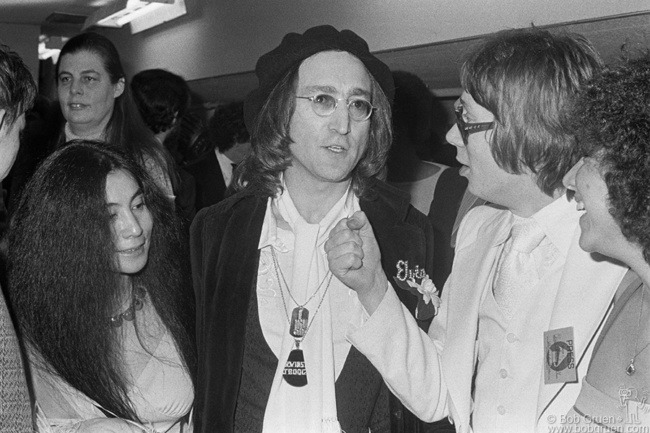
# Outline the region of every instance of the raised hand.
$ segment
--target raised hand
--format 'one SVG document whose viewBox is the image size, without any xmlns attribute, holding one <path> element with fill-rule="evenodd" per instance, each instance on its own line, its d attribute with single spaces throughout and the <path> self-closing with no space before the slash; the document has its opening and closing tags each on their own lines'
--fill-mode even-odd
<svg viewBox="0 0 650 433">
<path fill-rule="evenodd" d="M 333 228 L 325 245 L 330 271 L 344 284 L 357 292 L 359 299 L 369 313 L 372 314 L 382 300 L 388 284 L 381 265 L 381 256 L 378 245 L 371 226 L 366 216 L 362 211 L 358 211 L 352 217 L 343 219 Z"/>
</svg>

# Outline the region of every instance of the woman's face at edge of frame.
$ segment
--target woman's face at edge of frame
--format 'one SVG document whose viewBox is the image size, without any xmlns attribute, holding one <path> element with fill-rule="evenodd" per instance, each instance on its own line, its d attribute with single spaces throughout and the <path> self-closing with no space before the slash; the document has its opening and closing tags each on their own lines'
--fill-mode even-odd
<svg viewBox="0 0 650 433">
<path fill-rule="evenodd" d="M 581 230 L 579 244 L 582 249 L 588 252 L 597 252 L 616 259 L 626 262 L 632 252 L 640 247 L 628 241 L 621 232 L 621 228 L 610 212 L 609 196 L 607 186 L 605 182 L 603 169 L 597 157 L 582 157 L 563 178 L 563 183 L 566 188 L 575 192 L 574 197 L 578 211 L 583 211 L 579 221 Z"/>
<path fill-rule="evenodd" d="M 108 173 L 106 180 L 106 205 L 110 216 L 110 220 L 116 257 L 116 266 L 118 272 L 129 275 L 137 273 L 144 268 L 148 260 L 153 224 L 152 216 L 145 202 L 143 193 L 135 179 L 126 171 L 119 169 Z"/>
</svg>

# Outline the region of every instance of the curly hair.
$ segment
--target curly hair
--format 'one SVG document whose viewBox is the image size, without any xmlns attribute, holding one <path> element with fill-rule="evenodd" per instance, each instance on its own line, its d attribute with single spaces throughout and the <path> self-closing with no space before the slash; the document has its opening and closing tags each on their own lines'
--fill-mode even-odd
<svg viewBox="0 0 650 433">
<path fill-rule="evenodd" d="M 11 126 L 20 115 L 29 109 L 33 104 L 36 98 L 37 91 L 35 83 L 31 74 L 21 58 L 18 54 L 12 51 L 5 45 L 0 44 L 0 109 L 4 109 L 7 112 L 0 123 L 0 128 L 5 124 Z"/>
<path fill-rule="evenodd" d="M 293 142 L 290 136 L 289 124 L 295 109 L 296 88 L 299 77 L 300 63 L 290 69 L 273 89 L 262 108 L 251 133 L 252 152 L 240 165 L 234 174 L 235 178 L 235 189 L 240 190 L 248 187 L 261 194 L 274 197 L 281 189 L 280 175 L 291 163 L 291 154 L 289 146 Z M 392 117 L 390 103 L 376 79 L 368 72 L 371 85 L 371 103 L 377 108 L 370 118 L 370 128 L 366 150 L 352 173 L 352 186 L 358 197 L 365 197 L 369 194 L 368 185 L 371 178 L 382 175 L 392 140 Z"/>
<path fill-rule="evenodd" d="M 562 178 L 578 160 L 573 132 L 567 125 L 568 110 L 573 99 L 580 89 L 602 66 L 602 61 L 589 41 L 577 34 L 553 34 L 548 31 L 532 27 L 500 31 L 485 39 L 469 56 L 461 67 L 461 82 L 464 89 L 473 97 L 476 102 L 494 114 L 496 120 L 491 145 L 491 153 L 498 165 L 509 173 L 520 174 L 527 169 L 537 175 L 537 184 L 542 191 L 551 197 L 557 189 L 563 188 Z"/>
<path fill-rule="evenodd" d="M 643 56 L 625 61 L 619 65 L 608 67 L 586 87 L 575 104 L 572 120 L 577 135 L 579 148 L 583 156 L 595 157 L 599 161 L 608 192 L 609 210 L 614 219 L 619 225 L 623 234 L 628 240 L 641 246 L 645 260 L 650 264 L 650 58 L 650 51 Z"/>
<path fill-rule="evenodd" d="M 117 416 L 139 421 L 128 395 L 129 380 L 124 369 L 119 332 L 102 319 L 112 316 L 120 304 L 120 274 L 115 271 L 115 256 L 109 212 L 106 206 L 106 177 L 115 170 L 123 170 L 131 175 L 141 188 L 146 206 L 152 216 L 153 226 L 148 260 L 143 270 L 131 277 L 134 285 L 145 287 L 158 314 L 174 340 L 184 363 L 193 378 L 196 367 L 196 359 L 193 336 L 194 317 L 188 257 L 183 231 L 171 203 L 142 168 L 114 146 L 102 142 L 72 141 L 45 160 L 28 183 L 13 217 L 9 234 L 8 280 L 10 297 L 24 338 L 44 362 L 42 367 L 59 376 L 72 386 Z"/>
</svg>

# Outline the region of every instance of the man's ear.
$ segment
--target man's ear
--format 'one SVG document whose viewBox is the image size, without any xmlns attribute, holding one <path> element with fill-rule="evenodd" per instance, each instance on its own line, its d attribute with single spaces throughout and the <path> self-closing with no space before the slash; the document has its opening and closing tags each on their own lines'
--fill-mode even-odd
<svg viewBox="0 0 650 433">
<path fill-rule="evenodd" d="M 125 87 L 125 80 L 122 76 L 114 86 L 114 98 L 117 98 L 123 94 Z"/>
</svg>

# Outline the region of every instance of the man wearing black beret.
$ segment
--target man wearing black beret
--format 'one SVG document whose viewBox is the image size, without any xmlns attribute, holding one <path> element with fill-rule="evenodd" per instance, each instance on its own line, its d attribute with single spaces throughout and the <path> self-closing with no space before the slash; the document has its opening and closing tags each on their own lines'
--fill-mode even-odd
<svg viewBox="0 0 650 433">
<path fill-rule="evenodd" d="M 363 210 L 372 224 L 382 253 L 384 271 L 405 306 L 425 322 L 433 313 L 431 296 L 423 297 L 417 288 L 425 286 L 432 255 L 431 229 L 425 217 L 409 205 L 409 198 L 376 179 L 382 173 L 391 140 L 391 101 L 395 90 L 389 68 L 369 52 L 367 43 L 352 31 L 323 26 L 286 35 L 279 46 L 260 58 L 255 69 L 260 85 L 246 98 L 244 111 L 247 129 L 251 132 L 252 155 L 237 168 L 234 179 L 238 192 L 226 200 L 197 214 L 191 229 L 191 252 L 197 308 L 198 373 L 195 406 L 195 432 L 369 432 L 413 431 L 370 362 L 345 340 L 346 330 L 363 322 L 366 313 L 356 294 L 329 272 L 323 245 L 337 222 Z"/>
</svg>

